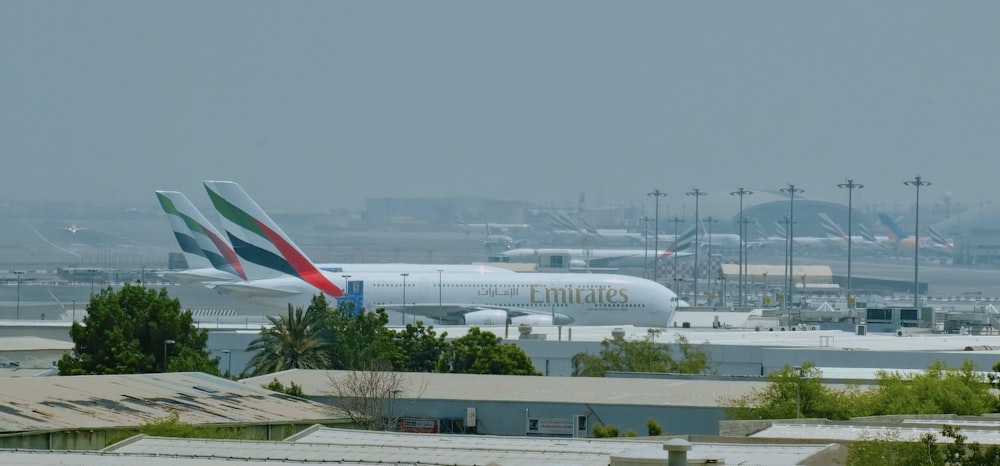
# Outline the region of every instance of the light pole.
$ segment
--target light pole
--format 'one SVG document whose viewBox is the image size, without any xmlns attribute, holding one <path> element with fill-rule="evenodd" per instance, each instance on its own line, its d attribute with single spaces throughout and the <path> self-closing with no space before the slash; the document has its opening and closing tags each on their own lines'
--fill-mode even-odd
<svg viewBox="0 0 1000 466">
<path fill-rule="evenodd" d="M 746 296 L 749 292 L 751 279 L 751 275 L 749 272 L 749 264 L 748 251 L 746 247 L 746 243 L 741 241 L 740 250 L 741 250 L 742 258 L 740 266 L 741 271 L 742 283 L 739 300 L 742 306 L 746 306 Z M 747 225 L 754 222 L 748 218 L 742 218 L 741 222 L 740 230 L 745 233 L 747 229 Z"/>
<path fill-rule="evenodd" d="M 743 205 L 744 197 L 754 194 L 753 192 L 742 187 L 738 187 L 736 191 L 729 193 L 733 196 L 739 196 L 739 238 L 740 242 L 738 267 L 739 267 L 739 304 L 744 306 L 743 299 L 744 278 L 745 262 L 744 254 L 745 236 L 745 225 L 743 215 Z"/>
<path fill-rule="evenodd" d="M 766 270 L 762 272 L 763 282 L 763 295 L 761 299 L 762 306 L 766 308 L 769 303 L 769 298 L 767 278 L 768 274 Z"/>
<path fill-rule="evenodd" d="M 844 188 L 848 189 L 849 195 L 848 228 L 848 251 L 847 274 L 847 305 L 848 309 L 854 309 L 852 294 L 852 244 L 853 240 L 852 233 L 852 197 L 854 189 L 861 189 L 865 187 L 859 183 L 855 183 L 853 179 L 846 179 L 845 183 L 838 184 L 838 188 Z"/>
<path fill-rule="evenodd" d="M 792 277 L 794 273 L 793 264 L 793 254 L 794 236 L 793 232 L 794 224 L 794 197 L 796 193 L 802 193 L 805 191 L 792 184 L 788 184 L 786 188 L 781 188 L 779 191 L 790 194 L 789 222 L 787 230 L 788 236 L 788 257 L 789 279 L 789 294 L 787 298 L 791 298 L 794 293 L 794 289 L 792 285 Z"/>
<path fill-rule="evenodd" d="M 918 295 L 919 291 L 918 270 L 918 255 L 920 239 L 919 230 L 919 194 L 921 186 L 928 186 L 932 184 L 930 181 L 923 180 L 920 176 L 916 176 L 914 180 L 905 181 L 904 185 L 916 187 L 915 221 L 914 238 L 914 298 L 913 305 L 915 309 L 919 307 Z"/>
<path fill-rule="evenodd" d="M 167 372 L 167 351 L 168 345 L 174 345 L 176 340 L 168 339 L 163 341 L 163 355 L 164 353 L 163 362 L 163 373 Z"/>
<path fill-rule="evenodd" d="M 228 359 L 226 377 L 231 377 L 231 368 L 232 356 L 231 358 L 232 351 L 227 349 L 221 351 L 222 353 L 227 355 Z"/>
<path fill-rule="evenodd" d="M 442 277 L 443 269 L 437 269 L 437 271 L 439 275 L 439 310 L 443 309 L 442 288 L 443 280 L 442 282 Z"/>
<path fill-rule="evenodd" d="M 714 265 L 712 257 L 712 224 L 718 222 L 719 220 L 709 215 L 705 220 L 707 224 L 708 244 L 708 249 L 707 247 L 709 261 L 708 284 L 710 293 L 714 292 Z"/>
<path fill-rule="evenodd" d="M 16 271 L 16 270 L 12 272 L 16 275 L 17 282 L 16 289 L 17 298 L 16 305 L 16 320 L 19 320 L 20 310 L 20 300 L 19 296 L 20 280 L 21 275 L 24 274 L 24 271 Z"/>
<path fill-rule="evenodd" d="M 794 367 L 796 371 L 796 385 L 797 389 L 796 404 L 796 419 L 800 419 L 801 391 L 802 369 L 799 365 Z"/>
<path fill-rule="evenodd" d="M 401 275 L 403 280 L 402 301 L 402 309 L 401 324 L 405 325 L 405 318 L 406 296 L 406 278 L 410 273 L 400 273 L 400 277 Z"/>
<path fill-rule="evenodd" d="M 657 254 L 654 256 L 653 275 L 653 281 L 656 282 L 658 277 L 657 276 L 658 269 L 657 265 L 660 254 L 658 244 L 658 232 L 659 222 L 658 218 L 659 214 L 659 199 L 668 195 L 658 189 L 653 189 L 655 190 L 646 194 L 649 196 L 653 196 L 655 199 L 655 214 L 654 227 L 655 231 L 654 236 L 654 248 Z"/>
<path fill-rule="evenodd" d="M 76 301 L 74 298 L 72 301 L 73 320 L 73 322 L 76 322 Z"/>
<path fill-rule="evenodd" d="M 782 222 L 781 222 L 785 230 L 784 234 L 785 238 L 784 251 L 784 270 L 782 288 L 784 289 L 781 306 L 782 309 L 788 309 L 789 305 L 789 290 L 788 288 L 790 280 L 790 273 L 788 260 L 789 246 L 789 239 L 788 230 L 790 222 L 788 217 L 783 217 Z"/>
<path fill-rule="evenodd" d="M 643 278 L 649 278 L 648 269 L 648 220 L 649 220 L 648 216 L 643 216 L 641 219 L 643 222 L 644 254 L 644 261 Z"/>
<path fill-rule="evenodd" d="M 678 224 L 685 221 L 676 215 L 673 218 L 667 221 L 674 223 L 674 243 L 676 244 L 678 241 Z M 675 249 L 672 253 L 674 259 L 673 276 L 676 278 L 678 274 L 678 251 L 676 251 L 676 245 Z M 657 250 L 657 257 L 659 257 L 659 253 Z M 655 268 L 655 262 L 654 265 Z"/>
<path fill-rule="evenodd" d="M 708 195 L 697 188 L 691 188 L 693 190 L 684 194 L 695 198 L 695 237 L 694 271 L 694 282 L 693 297 L 695 306 L 697 306 L 698 301 L 698 297 L 699 265 L 698 257 L 699 249 L 699 234 L 701 225 L 699 215 L 699 198 Z"/>
</svg>

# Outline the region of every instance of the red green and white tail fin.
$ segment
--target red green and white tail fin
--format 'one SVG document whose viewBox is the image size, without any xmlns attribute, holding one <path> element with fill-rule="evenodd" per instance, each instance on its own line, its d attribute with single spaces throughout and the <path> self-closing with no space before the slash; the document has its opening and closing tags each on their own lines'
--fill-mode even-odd
<svg viewBox="0 0 1000 466">
<path fill-rule="evenodd" d="M 306 256 L 263 210 L 237 183 L 229 181 L 205 181 L 204 185 L 213 204 L 223 219 L 224 226 L 234 250 L 243 261 L 244 267 L 251 279 L 264 278 L 271 278 L 282 275 L 291 275 L 301 279 L 328 295 L 335 298 L 344 295 L 343 291 L 327 278 Z"/>
<path fill-rule="evenodd" d="M 229 273 L 244 280 L 247 278 L 239 258 L 228 241 L 218 230 L 182 193 L 175 191 L 155 191 L 163 209 L 167 213 L 176 238 L 182 249 L 187 254 L 196 255 L 207 262 L 206 267 L 211 266 L 218 270 Z M 193 266 L 189 259 L 189 265 Z"/>
</svg>

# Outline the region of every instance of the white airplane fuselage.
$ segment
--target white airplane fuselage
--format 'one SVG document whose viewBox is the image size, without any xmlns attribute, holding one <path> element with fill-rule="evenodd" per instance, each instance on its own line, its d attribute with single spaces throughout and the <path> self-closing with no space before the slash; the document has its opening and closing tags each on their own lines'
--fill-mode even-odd
<svg viewBox="0 0 1000 466">
<path fill-rule="evenodd" d="M 568 325 L 628 325 L 666 327 L 677 305 L 677 296 L 667 288 L 652 281 L 630 276 L 607 274 L 517 273 L 484 275 L 464 272 L 440 273 L 434 272 L 411 272 L 405 277 L 398 273 L 356 272 L 348 278 L 339 274 L 323 272 L 327 279 L 343 290 L 347 290 L 348 281 L 362 281 L 364 307 L 368 309 L 383 308 L 445 321 L 474 325 L 501 324 L 505 322 Z M 298 305 L 305 305 L 320 290 L 300 279 L 291 276 L 236 283 L 220 283 L 213 286 L 218 292 L 250 297 L 268 297 Z"/>
</svg>

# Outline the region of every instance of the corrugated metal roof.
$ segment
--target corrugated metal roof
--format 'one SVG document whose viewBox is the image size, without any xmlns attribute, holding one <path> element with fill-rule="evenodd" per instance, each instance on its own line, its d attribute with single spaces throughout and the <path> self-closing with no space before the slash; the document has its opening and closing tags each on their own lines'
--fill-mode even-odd
<svg viewBox="0 0 1000 466">
<path fill-rule="evenodd" d="M 0 433 L 38 430 L 137 426 L 177 414 L 182 423 L 222 423 L 287 421 L 310 422 L 344 418 L 329 406 L 280 394 L 260 388 L 201 373 L 167 373 L 159 374 L 87 376 L 0 379 Z"/>
<path fill-rule="evenodd" d="M 850 441 L 874 438 L 893 438 L 898 435 L 900 441 L 916 441 L 926 434 L 933 434 L 941 441 L 941 426 L 919 426 L 915 425 L 903 427 L 893 426 L 835 425 L 803 424 L 773 424 L 772 426 L 750 436 L 754 438 L 785 439 L 803 440 L 810 439 L 833 441 L 842 440 Z M 968 429 L 963 427 L 959 432 L 967 438 L 966 443 L 977 442 L 984 445 L 1000 445 L 1000 430 Z"/>
<path fill-rule="evenodd" d="M 160 457 L 232 458 L 250 461 L 263 458 L 293 461 L 321 461 L 366 464 L 406 464 L 418 461 L 422 464 L 467 465 L 494 463 L 508 465 L 607 465 L 611 455 L 634 457 L 666 457 L 663 447 L 664 440 L 540 438 L 403 433 L 336 429 L 315 426 L 283 442 L 259 442 L 141 437 L 110 447 L 106 451 L 124 454 L 154 455 Z M 723 459 L 727 464 L 772 465 L 797 464 L 830 448 L 829 444 L 798 445 L 699 443 L 693 443 L 688 459 Z"/>
<path fill-rule="evenodd" d="M 46 350 L 71 351 L 74 347 L 74 343 L 66 341 L 30 336 L 7 336 L 5 337 L 0 337 L 0 353 L 7 351 L 41 351 Z"/>
<path fill-rule="evenodd" d="M 577 403 L 636 405 L 718 407 L 721 399 L 732 399 L 769 385 L 764 381 L 738 381 L 575 377 L 542 377 L 465 374 L 399 373 L 403 380 L 403 390 L 397 397 L 401 399 L 412 398 L 428 399 Z M 259 377 L 241 380 L 247 385 L 262 386 L 276 379 L 286 386 L 293 382 L 301 386 L 307 395 L 322 396 L 332 393 L 331 378 L 344 377 L 349 371 L 291 370 Z"/>
</svg>

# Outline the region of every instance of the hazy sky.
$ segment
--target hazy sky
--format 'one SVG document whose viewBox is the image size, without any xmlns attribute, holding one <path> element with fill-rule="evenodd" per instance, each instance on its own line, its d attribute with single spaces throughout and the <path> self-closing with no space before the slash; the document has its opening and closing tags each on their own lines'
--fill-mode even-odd
<svg viewBox="0 0 1000 466">
<path fill-rule="evenodd" d="M 694 185 L 711 194 L 704 201 L 736 203 L 728 193 L 740 185 L 761 191 L 795 183 L 816 199 L 847 200 L 835 185 L 849 175 L 867 186 L 855 196 L 856 203 L 912 204 L 913 190 L 901 184 L 919 174 L 935 183 L 921 191 L 921 203 L 939 201 L 949 191 L 954 201 L 969 205 L 996 197 L 1000 140 L 1000 1 L 703 2 L 485 1 L 1 1 L 0 11 L 0 200 L 36 199 L 126 202 L 155 209 L 154 189 L 179 189 L 204 205 L 203 178 L 238 180 L 265 208 L 361 208 L 364 197 L 469 195 L 537 201 L 558 207 L 572 205 L 583 192 L 589 204 L 653 205 L 645 193 L 659 187 L 675 209 Z"/>
</svg>

